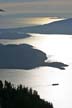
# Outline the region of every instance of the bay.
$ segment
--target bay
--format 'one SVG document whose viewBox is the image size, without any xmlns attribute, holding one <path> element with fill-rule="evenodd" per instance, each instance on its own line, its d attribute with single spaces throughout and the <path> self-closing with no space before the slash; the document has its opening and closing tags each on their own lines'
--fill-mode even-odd
<svg viewBox="0 0 72 108">
<path fill-rule="evenodd" d="M 10 81 L 16 85 L 21 84 L 25 85 L 26 86 L 31 87 L 36 90 L 37 90 L 41 98 L 42 98 L 53 103 L 54 107 L 55 108 L 62 108 L 60 107 L 67 108 L 72 108 L 72 75 L 72 53 L 71 49 L 72 45 L 72 40 L 71 35 L 56 35 L 38 34 L 31 34 L 30 33 L 31 37 L 25 39 L 7 40 L 0 40 L 0 43 L 5 44 L 27 44 L 31 45 L 36 49 L 38 49 L 44 52 L 48 57 L 48 61 L 53 61 L 62 62 L 68 65 L 70 65 L 64 69 L 66 70 L 62 70 L 55 68 L 53 68 L 48 66 L 35 68 L 35 69 L 28 70 L 14 69 L 0 69 L 0 79 L 4 81 L 5 80 L 6 80 Z M 59 83 L 59 86 L 52 86 L 53 83 Z"/>
</svg>

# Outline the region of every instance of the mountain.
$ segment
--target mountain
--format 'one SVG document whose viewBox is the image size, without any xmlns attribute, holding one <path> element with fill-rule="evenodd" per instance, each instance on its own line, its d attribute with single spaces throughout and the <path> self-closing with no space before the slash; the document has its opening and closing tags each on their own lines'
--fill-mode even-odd
<svg viewBox="0 0 72 108">
<path fill-rule="evenodd" d="M 30 27 L 22 29 L 23 32 L 24 30 L 24 33 L 30 32 L 28 33 L 34 33 L 47 34 L 67 34 L 72 35 L 72 18 L 69 19 L 61 20 L 62 21 L 57 21 L 47 24 L 38 26 Z"/>
<path fill-rule="evenodd" d="M 14 45 L 8 44 L 10 45 L 4 45 L 0 44 L 0 68 L 2 69 L 6 68 L 4 69 L 32 69 L 37 67 L 46 66 L 52 67 L 60 69 L 63 69 L 61 70 L 65 69 L 66 65 L 67 66 L 69 65 L 59 62 L 46 62 L 44 61 L 48 59 L 45 53 L 37 49 L 33 48 L 33 46 L 26 44 Z"/>
<path fill-rule="evenodd" d="M 72 18 L 68 19 L 65 19 L 60 21 L 56 21 L 48 24 L 35 26 L 28 27 L 16 28 L 0 29 L 0 39 L 10 39 L 25 38 L 30 36 L 26 34 L 29 33 L 33 33 L 48 34 L 65 34 L 72 35 Z"/>
<path fill-rule="evenodd" d="M 37 91 L 36 90 L 32 90 L 32 88 L 24 87 L 26 86 L 22 85 L 21 84 L 16 87 L 15 85 L 15 88 L 13 83 L 12 85 L 12 83 L 5 80 L 5 82 L 2 82 L 0 79 L 0 108 L 53 108 L 53 104 L 44 100 L 45 99 L 41 99 Z"/>
<path fill-rule="evenodd" d="M 25 32 L 21 32 L 11 31 L 13 30 L 9 31 L 9 29 L 7 30 L 0 30 L 0 39 L 17 39 L 26 38 L 30 37 L 30 35 L 23 33 Z"/>
<path fill-rule="evenodd" d="M 59 21 L 53 22 L 49 24 L 42 25 L 40 28 L 41 29 L 39 33 L 48 34 L 67 34 L 71 35 L 72 33 L 72 18 L 68 19 L 67 19 Z"/>
</svg>

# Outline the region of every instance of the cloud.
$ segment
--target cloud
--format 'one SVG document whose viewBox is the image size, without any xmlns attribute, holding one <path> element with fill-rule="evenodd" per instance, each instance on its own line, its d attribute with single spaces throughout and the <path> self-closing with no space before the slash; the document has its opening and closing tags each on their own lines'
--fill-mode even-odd
<svg viewBox="0 0 72 108">
<path fill-rule="evenodd" d="M 7 1 L 9 0 L 0 0 L 0 2 L 33 2 L 33 0 L 11 0 Z M 49 1 L 47 0 L 34 0 L 35 1 L 42 1 L 40 2 L 45 1 Z"/>
<path fill-rule="evenodd" d="M 46 0 L 42 1 L 44 0 L 38 0 L 40 1 L 36 0 L 32 1 L 34 0 L 15 0 L 11 1 L 13 0 L 6 1 L 8 0 L 3 0 L 3 2 L 0 2 L 0 8 L 6 9 L 7 10 L 6 13 L 3 14 L 7 14 L 10 15 L 17 14 L 21 14 L 19 13 L 26 14 L 37 14 L 37 16 L 41 15 L 42 13 L 45 17 L 46 15 L 49 16 L 55 16 L 66 17 L 70 16 L 68 17 L 72 17 L 72 0 Z"/>
<path fill-rule="evenodd" d="M 25 2 L 27 1 L 23 2 L 19 2 L 21 1 L 15 2 L 14 2 L 10 3 L 12 2 L 0 3 L 0 8 L 3 8 L 7 10 L 8 11 L 4 14 L 19 14 L 20 13 L 27 14 L 25 13 L 29 14 L 33 14 L 33 13 L 37 14 L 48 13 L 46 14 L 53 16 L 51 15 L 55 16 L 53 15 L 57 16 L 57 14 L 60 15 L 58 14 L 63 15 L 65 15 L 70 13 L 71 16 L 72 12 L 72 1 L 68 0 L 70 1 L 65 0 L 67 1 L 63 0 L 64 1 L 60 0 L 62 1 L 56 0 L 51 0 L 47 1 L 37 1 L 27 2 L 29 1 Z"/>
</svg>

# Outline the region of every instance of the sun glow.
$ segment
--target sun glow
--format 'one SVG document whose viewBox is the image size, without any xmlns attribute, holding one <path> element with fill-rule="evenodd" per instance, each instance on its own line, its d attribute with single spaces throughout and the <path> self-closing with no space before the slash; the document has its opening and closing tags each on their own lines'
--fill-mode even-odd
<svg viewBox="0 0 72 108">
<path fill-rule="evenodd" d="M 37 17 L 33 18 L 28 18 L 24 19 L 26 18 L 22 19 L 19 19 L 18 22 L 23 25 L 23 24 L 30 25 L 41 25 L 50 23 L 56 21 L 63 20 L 64 18 L 51 17 Z"/>
</svg>

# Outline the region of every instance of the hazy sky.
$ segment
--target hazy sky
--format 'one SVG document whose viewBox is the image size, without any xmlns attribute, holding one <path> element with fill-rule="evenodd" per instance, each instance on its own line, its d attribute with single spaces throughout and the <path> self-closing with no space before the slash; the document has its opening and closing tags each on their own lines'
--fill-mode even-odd
<svg viewBox="0 0 72 108">
<path fill-rule="evenodd" d="M 7 26 L 7 24 L 12 25 L 16 23 L 16 24 L 20 23 L 19 24 L 23 23 L 20 21 L 22 23 L 17 22 L 21 19 L 19 18 L 23 19 L 21 18 L 37 17 L 60 17 L 71 18 L 72 16 L 72 0 L 0 0 L 0 9 L 2 9 L 6 11 L 4 12 L 0 12 L 0 23 L 1 27 L 3 25 Z M 23 20 L 25 23 L 26 21 L 25 19 L 25 21 Z"/>
<path fill-rule="evenodd" d="M 26 2 L 24 1 L 28 2 L 39 1 L 49 1 L 47 0 L 0 0 L 0 2 Z"/>
<path fill-rule="evenodd" d="M 66 17 L 72 17 L 72 0 L 0 0 L 0 8 L 5 9 L 6 10 L 6 14 L 29 14 L 33 15 L 34 14 L 38 14 L 37 17 L 40 13 L 43 17 L 43 15 L 46 16 L 46 15 L 49 16 L 59 16 L 63 17 L 61 16 Z"/>
</svg>

